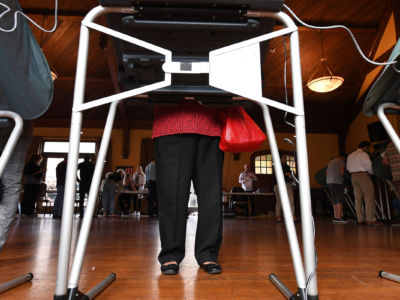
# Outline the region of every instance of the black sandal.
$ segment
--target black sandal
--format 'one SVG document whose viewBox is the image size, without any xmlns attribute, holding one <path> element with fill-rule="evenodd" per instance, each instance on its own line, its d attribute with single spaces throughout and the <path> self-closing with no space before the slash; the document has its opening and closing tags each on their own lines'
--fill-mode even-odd
<svg viewBox="0 0 400 300">
<path fill-rule="evenodd" d="M 174 263 L 174 264 L 165 265 L 161 265 L 161 272 L 166 275 L 175 275 L 179 273 L 179 265 Z"/>
<path fill-rule="evenodd" d="M 204 264 L 204 263 L 200 265 L 200 268 L 204 269 L 208 274 L 220 274 L 222 272 L 222 268 L 219 264 L 215 263 Z"/>
</svg>

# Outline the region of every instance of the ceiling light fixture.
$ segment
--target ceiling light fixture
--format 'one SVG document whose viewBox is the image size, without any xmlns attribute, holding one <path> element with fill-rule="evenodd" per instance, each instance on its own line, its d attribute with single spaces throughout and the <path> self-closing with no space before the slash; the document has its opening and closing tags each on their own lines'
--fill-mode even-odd
<svg viewBox="0 0 400 300">
<path fill-rule="evenodd" d="M 332 72 L 327 63 L 327 60 L 324 55 L 322 31 L 320 31 L 321 35 L 321 43 L 322 57 L 318 66 L 312 74 L 309 80 L 306 85 L 312 91 L 320 93 L 324 93 L 332 91 L 338 88 L 344 81 L 343 77 L 338 76 L 334 76 Z"/>
</svg>

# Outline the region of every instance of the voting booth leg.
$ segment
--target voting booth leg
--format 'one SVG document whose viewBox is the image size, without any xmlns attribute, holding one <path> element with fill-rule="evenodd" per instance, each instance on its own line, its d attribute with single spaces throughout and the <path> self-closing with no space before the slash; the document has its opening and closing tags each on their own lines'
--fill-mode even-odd
<svg viewBox="0 0 400 300">
<path fill-rule="evenodd" d="M 33 275 L 32 273 L 28 273 L 24 275 L 9 281 L 4 283 L 0 284 L 0 294 L 4 292 L 20 285 L 27 282 L 31 281 L 33 279 Z"/>
<path fill-rule="evenodd" d="M 119 102 L 118 101 L 111 104 L 106 123 L 101 143 L 95 168 L 89 193 L 87 206 L 86 208 L 86 212 L 82 221 L 82 224 L 77 243 L 68 283 L 68 290 L 70 294 L 78 290 L 78 285 L 83 262 L 86 250 L 92 219 L 96 204 L 98 191 L 100 187 L 101 177 L 103 170 L 113 125 L 115 116 Z M 111 282 L 107 282 L 107 284 L 101 286 L 107 287 Z M 115 273 L 114 275 L 112 276 L 115 280 Z M 73 297 L 68 299 L 74 299 Z"/>
<path fill-rule="evenodd" d="M 301 292 L 303 292 L 304 293 L 300 294 L 300 291 L 296 294 L 292 294 L 292 293 L 288 287 L 280 280 L 276 274 L 272 273 L 269 276 L 270 281 L 273 283 L 286 299 L 293 300 L 307 299 L 304 292 L 306 291 L 302 290 Z"/>
<path fill-rule="evenodd" d="M 105 158 L 118 103 L 117 101 L 111 104 L 95 169 L 92 184 L 89 193 L 87 212 L 82 222 L 81 230 L 76 248 L 74 261 L 72 266 L 70 280 L 67 289 L 69 262 L 71 247 L 72 225 L 73 213 L 76 190 L 76 182 L 77 166 L 79 154 L 80 137 L 82 125 L 82 112 L 74 110 L 78 106 L 83 103 L 87 62 L 89 43 L 89 29 L 82 25 L 81 28 L 77 67 L 74 94 L 73 112 L 72 112 L 69 150 L 66 181 L 64 197 L 64 203 L 60 239 L 56 285 L 56 289 L 54 299 L 87 299 L 88 296 L 81 293 L 78 289 L 79 274 L 81 269 L 89 231 L 97 194 L 100 183 Z M 96 286 L 95 291 L 100 291 L 111 283 L 115 279 L 115 275 L 109 275 L 105 281 Z"/>
<path fill-rule="evenodd" d="M 400 139 L 398 135 L 392 125 L 388 119 L 385 114 L 385 109 L 391 109 L 399 111 L 400 110 L 400 106 L 394 103 L 385 103 L 381 105 L 380 105 L 377 111 L 377 114 L 381 122 L 397 150 L 400 154 Z"/>
<path fill-rule="evenodd" d="M 71 300 L 69 299 L 80 300 L 84 300 L 93 299 L 98 295 L 106 288 L 116 279 L 116 275 L 115 273 L 111 273 L 102 281 L 97 285 L 90 290 L 85 294 L 79 291 L 77 287 L 76 288 L 68 289 L 68 295 L 66 298 L 62 298 L 62 299 L 66 299 Z"/>
<path fill-rule="evenodd" d="M 398 275 L 397 275 L 383 271 L 379 271 L 379 276 L 386 279 L 394 281 L 400 283 L 400 276 Z"/>
<path fill-rule="evenodd" d="M 298 240 L 291 210 L 289 198 L 283 172 L 278 148 L 268 107 L 266 105 L 260 104 L 260 106 L 263 112 L 267 135 L 273 162 L 275 174 L 282 205 L 283 217 L 284 215 L 286 230 L 288 235 L 288 239 L 298 288 L 299 295 L 305 296 L 305 291 L 306 285 L 305 274 Z M 275 275 L 272 277 L 276 280 L 271 280 L 272 283 L 276 285 L 279 290 L 281 286 L 284 286 Z M 306 299 L 305 297 L 300 299 Z"/>
<path fill-rule="evenodd" d="M 308 160 L 306 136 L 305 115 L 295 115 L 296 148 L 297 150 L 297 165 L 299 180 L 299 188 L 303 245 L 306 280 L 306 293 L 307 299 L 318 299 L 318 294 L 316 268 L 317 268 L 316 259 L 316 252 L 314 240 L 314 221 L 312 215 L 311 197 L 309 177 Z M 298 31 L 294 31 L 290 37 L 290 44 L 293 90 L 293 97 L 294 107 L 304 112 L 304 107 L 301 70 L 300 62 L 299 39 Z"/>
<path fill-rule="evenodd" d="M 76 182 L 77 166 L 79 153 L 80 135 L 82 124 L 82 112 L 73 110 L 71 118 L 71 124 L 69 142 L 69 152 L 68 156 L 64 197 L 64 201 L 61 227 L 59 248 L 57 273 L 55 299 L 66 299 L 67 291 L 67 283 L 71 245 L 73 213 L 76 190 Z M 89 30 L 81 25 L 79 48 L 74 93 L 73 107 L 83 103 L 84 93 L 84 87 L 86 72 L 86 67 L 89 37 Z"/>
<path fill-rule="evenodd" d="M 292 258 L 295 270 L 298 287 L 298 296 L 304 299 L 318 299 L 318 295 L 316 269 L 316 252 L 314 242 L 314 224 L 312 216 L 310 186 L 309 181 L 308 162 L 304 108 L 300 59 L 299 40 L 298 29 L 290 33 L 290 45 L 291 65 L 293 88 L 293 105 L 295 109 L 295 124 L 297 159 L 297 167 L 299 178 L 299 189 L 302 225 L 304 262 L 305 270 L 303 268 L 300 251 L 298 248 L 298 243 L 293 221 L 290 210 L 290 206 L 285 185 L 277 146 L 273 131 L 272 124 L 268 108 L 264 105 L 259 104 L 263 110 L 267 133 L 270 144 L 277 182 L 282 203 L 282 207 L 291 250 Z M 266 13 L 263 15 L 276 18 L 287 27 L 295 27 L 294 23 L 285 13 L 280 13 L 273 15 Z M 273 276 L 274 280 L 273 283 L 279 282 L 278 278 Z"/>
</svg>

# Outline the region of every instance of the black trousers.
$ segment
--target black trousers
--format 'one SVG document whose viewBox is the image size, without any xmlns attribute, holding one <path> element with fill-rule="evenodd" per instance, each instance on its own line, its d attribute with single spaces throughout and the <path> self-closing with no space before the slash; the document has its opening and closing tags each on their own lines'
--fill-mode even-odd
<svg viewBox="0 0 400 300">
<path fill-rule="evenodd" d="M 84 212 L 84 203 L 85 195 L 89 193 L 89 188 L 80 188 L 79 193 L 79 206 L 80 218 L 83 218 Z"/>
<path fill-rule="evenodd" d="M 35 211 L 35 206 L 40 189 L 40 184 L 25 184 L 24 187 L 24 191 L 23 196 L 21 202 L 21 213 L 27 215 L 33 215 Z"/>
<path fill-rule="evenodd" d="M 158 258 L 161 264 L 171 261 L 181 262 L 185 255 L 185 248 L 186 228 L 190 188 L 192 179 L 198 201 L 198 220 L 195 243 L 195 258 L 199 264 L 208 261 L 217 261 L 218 254 L 222 239 L 223 220 L 222 216 L 222 177 L 223 153 L 219 148 L 219 138 L 192 134 L 182 134 L 160 137 L 155 139 L 156 168 L 159 211 L 159 225 L 161 244 L 161 251 Z"/>
</svg>

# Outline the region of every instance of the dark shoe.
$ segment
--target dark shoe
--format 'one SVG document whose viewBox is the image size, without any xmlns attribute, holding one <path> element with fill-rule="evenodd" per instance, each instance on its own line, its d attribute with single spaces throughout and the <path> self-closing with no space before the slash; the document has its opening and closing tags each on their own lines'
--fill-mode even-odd
<svg viewBox="0 0 400 300">
<path fill-rule="evenodd" d="M 367 225 L 372 226 L 383 226 L 384 224 L 380 222 L 374 221 L 376 222 L 367 222 Z"/>
<path fill-rule="evenodd" d="M 170 264 L 168 265 L 161 265 L 161 272 L 166 275 L 174 275 L 178 274 L 179 270 L 179 265 L 177 264 Z"/>
<path fill-rule="evenodd" d="M 209 264 L 201 264 L 200 267 L 201 268 L 205 270 L 208 274 L 220 274 L 222 272 L 222 268 L 219 264 L 215 263 L 211 263 Z"/>
<path fill-rule="evenodd" d="M 342 218 L 334 218 L 333 221 L 334 224 L 347 224 L 348 222 Z"/>
</svg>

